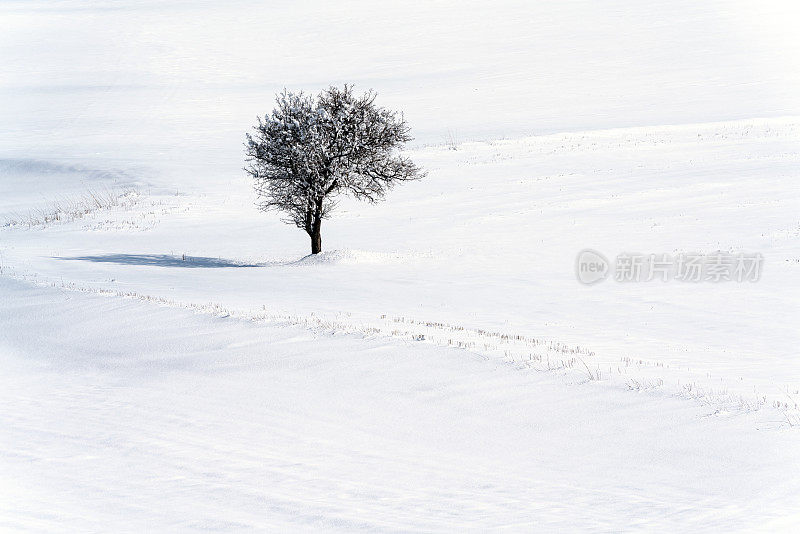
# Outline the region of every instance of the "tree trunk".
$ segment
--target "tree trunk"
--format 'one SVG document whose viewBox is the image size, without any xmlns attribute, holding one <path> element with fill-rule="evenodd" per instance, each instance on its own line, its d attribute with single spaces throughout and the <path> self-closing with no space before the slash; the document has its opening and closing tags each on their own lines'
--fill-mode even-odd
<svg viewBox="0 0 800 534">
<path fill-rule="evenodd" d="M 318 224 L 314 230 L 312 230 L 311 239 L 311 254 L 317 254 L 321 252 L 322 248 L 321 233 L 319 225 Z"/>
<path fill-rule="evenodd" d="M 311 227 L 311 231 L 309 234 L 311 238 L 311 248 L 312 254 L 316 254 L 320 253 L 322 249 L 321 228 L 322 217 L 321 216 L 321 207 L 320 205 L 313 217 L 313 221 Z"/>
</svg>

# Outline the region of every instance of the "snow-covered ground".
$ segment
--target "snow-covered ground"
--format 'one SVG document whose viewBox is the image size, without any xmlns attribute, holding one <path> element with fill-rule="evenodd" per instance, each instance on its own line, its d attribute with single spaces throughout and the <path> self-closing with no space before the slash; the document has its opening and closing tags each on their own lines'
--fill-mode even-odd
<svg viewBox="0 0 800 534">
<path fill-rule="evenodd" d="M 618 530 L 790 530 L 798 524 L 800 345 L 800 82 L 797 8 L 783 2 L 577 2 L 386 5 L 363 3 L 270 6 L 142 1 L 88 7 L 76 2 L 3 3 L 0 52 L 7 75 L 0 79 L 0 405 L 0 528 L 37 531 L 246 530 Z M 324 255 L 307 257 L 307 236 L 258 211 L 243 166 L 243 134 L 281 88 L 313 90 L 345 81 L 378 90 L 380 104 L 403 110 L 418 137 L 409 154 L 430 174 L 393 192 L 375 207 L 345 200 L 323 228 Z M 615 282 L 584 286 L 575 279 L 575 255 L 588 247 L 604 254 L 757 253 L 765 258 L 760 281 L 749 283 Z"/>
<path fill-rule="evenodd" d="M 800 122 L 773 119 L 709 124 L 559 134 L 514 140 L 420 149 L 413 156 L 431 172 L 426 180 L 397 189 L 387 202 L 373 207 L 344 202 L 337 217 L 326 223 L 323 238 L 330 251 L 319 257 L 302 259 L 308 246 L 305 234 L 255 210 L 248 181 L 239 175 L 200 192 L 124 197 L 122 207 L 94 212 L 75 221 L 28 228 L 25 223 L 2 230 L 6 273 L 87 288 L 159 297 L 188 305 L 212 303 L 245 316 L 291 316 L 292 321 L 325 321 L 341 331 L 380 331 L 441 345 L 466 344 L 468 348 L 519 361 L 542 357 L 556 367 L 576 356 L 546 349 L 551 342 L 585 348 L 577 364 L 608 380 L 636 387 L 662 386 L 669 392 L 714 397 L 724 410 L 743 403 L 747 409 L 789 401 L 792 411 L 800 383 L 798 286 L 800 214 Z M 576 281 L 574 264 L 577 252 L 590 246 L 613 258 L 617 253 L 750 252 L 764 254 L 763 276 L 755 283 L 618 282 L 611 280 L 589 288 Z M 540 339 L 539 344 L 506 342 L 478 331 Z"/>
<path fill-rule="evenodd" d="M 462 531 L 504 527 L 513 530 L 738 530 L 789 527 L 800 504 L 800 481 L 786 470 L 800 460 L 794 432 L 754 431 L 752 416 L 705 417 L 705 409 L 682 399 L 644 393 L 622 394 L 595 382 L 576 384 L 571 377 L 526 371 L 461 350 L 414 346 L 393 339 L 339 336 L 279 323 L 264 324 L 207 316 L 153 304 L 31 286 L 3 279 L 2 325 L 2 376 L 0 380 L 3 482 L 0 486 L 0 528 L 11 531 L 161 531 L 192 530 L 271 531 Z"/>
</svg>

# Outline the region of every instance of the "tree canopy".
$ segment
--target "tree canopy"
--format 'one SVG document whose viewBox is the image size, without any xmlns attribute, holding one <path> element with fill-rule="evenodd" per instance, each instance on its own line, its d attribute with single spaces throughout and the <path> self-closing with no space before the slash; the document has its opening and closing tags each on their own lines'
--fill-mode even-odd
<svg viewBox="0 0 800 534">
<path fill-rule="evenodd" d="M 378 202 L 397 183 L 421 178 L 425 173 L 399 151 L 411 138 L 409 127 L 402 116 L 375 105 L 376 93 L 371 90 L 357 97 L 350 84 L 341 88 L 331 86 L 315 97 L 286 91 L 278 95 L 276 108 L 257 123 L 254 134 L 246 135 L 247 171 L 254 179 L 260 210 L 279 210 L 287 215 L 285 220 L 306 231 L 311 238 L 313 254 L 321 251 L 321 221 L 331 215 L 338 195 L 345 194 L 370 202 Z"/>
</svg>

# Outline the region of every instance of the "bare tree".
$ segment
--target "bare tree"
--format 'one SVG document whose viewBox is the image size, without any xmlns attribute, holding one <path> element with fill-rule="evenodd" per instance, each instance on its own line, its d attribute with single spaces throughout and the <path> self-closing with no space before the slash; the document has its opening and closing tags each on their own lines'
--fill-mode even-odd
<svg viewBox="0 0 800 534">
<path fill-rule="evenodd" d="M 346 85 L 342 88 L 331 87 L 323 91 L 315 98 L 304 94 L 285 91 L 277 97 L 277 107 L 254 127 L 255 133 L 246 135 L 247 172 L 253 177 L 261 211 L 278 210 L 287 214 L 285 222 L 294 224 L 310 235 L 312 255 L 322 250 L 321 223 L 335 208 L 335 197 L 343 193 L 373 203 L 383 198 L 389 189 L 398 182 L 419 179 L 425 174 L 411 161 L 399 153 L 404 143 L 411 141 L 410 129 L 402 116 L 375 105 L 376 93 L 371 90 L 360 96 L 354 95 L 352 85 Z"/>
</svg>

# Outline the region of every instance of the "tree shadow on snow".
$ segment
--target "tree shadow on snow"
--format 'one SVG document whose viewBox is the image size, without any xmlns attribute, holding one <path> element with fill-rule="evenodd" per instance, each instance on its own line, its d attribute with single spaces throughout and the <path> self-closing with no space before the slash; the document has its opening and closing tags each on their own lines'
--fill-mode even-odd
<svg viewBox="0 0 800 534">
<path fill-rule="evenodd" d="M 84 261 L 103 263 L 111 263 L 127 265 L 141 265 L 167 267 L 200 268 L 258 267 L 264 266 L 260 264 L 238 262 L 219 258 L 187 256 L 176 256 L 160 254 L 106 254 L 104 255 L 69 257 L 62 257 L 56 258 L 61 260 Z"/>
</svg>

